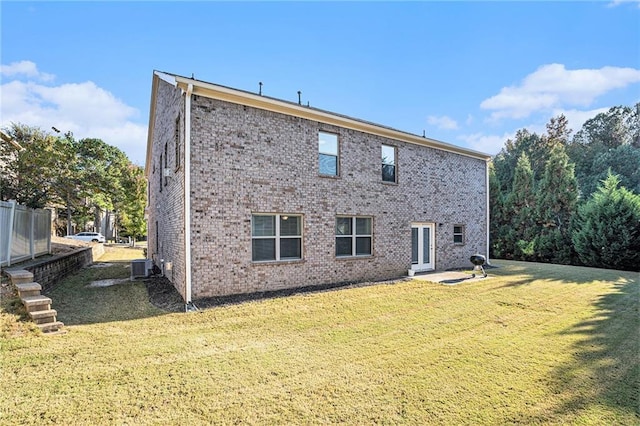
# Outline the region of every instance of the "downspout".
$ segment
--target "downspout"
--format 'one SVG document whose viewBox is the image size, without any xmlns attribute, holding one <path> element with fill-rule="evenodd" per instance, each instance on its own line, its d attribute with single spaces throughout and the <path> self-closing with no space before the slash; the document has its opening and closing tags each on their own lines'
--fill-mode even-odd
<svg viewBox="0 0 640 426">
<path fill-rule="evenodd" d="M 486 260 L 488 265 L 490 265 L 490 255 L 489 257 L 490 251 L 490 176 L 489 172 L 490 168 L 489 165 L 490 159 L 488 159 L 485 164 L 486 174 L 486 248 L 487 252 L 486 253 Z"/>
<path fill-rule="evenodd" d="M 194 306 L 192 302 L 192 277 L 191 254 L 191 184 L 191 166 L 190 162 L 191 156 L 190 152 L 191 136 L 191 99 L 193 88 L 193 84 L 189 83 L 187 89 L 185 99 L 185 111 L 184 115 L 185 119 L 184 124 L 185 131 L 184 168 L 185 177 L 184 186 L 184 194 L 185 198 L 184 203 L 185 265 L 185 311 L 192 310 Z"/>
</svg>

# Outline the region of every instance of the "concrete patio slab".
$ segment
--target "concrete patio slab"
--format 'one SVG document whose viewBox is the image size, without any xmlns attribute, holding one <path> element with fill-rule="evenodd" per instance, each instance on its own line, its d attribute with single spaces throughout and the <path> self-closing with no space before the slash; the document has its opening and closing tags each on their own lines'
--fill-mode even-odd
<svg viewBox="0 0 640 426">
<path fill-rule="evenodd" d="M 455 285 L 463 283 L 469 283 L 489 279 L 490 275 L 485 278 L 480 274 L 476 274 L 476 278 L 472 277 L 471 273 L 456 271 L 445 271 L 443 272 L 430 272 L 417 274 L 411 278 L 413 279 L 438 283 L 445 285 Z"/>
</svg>

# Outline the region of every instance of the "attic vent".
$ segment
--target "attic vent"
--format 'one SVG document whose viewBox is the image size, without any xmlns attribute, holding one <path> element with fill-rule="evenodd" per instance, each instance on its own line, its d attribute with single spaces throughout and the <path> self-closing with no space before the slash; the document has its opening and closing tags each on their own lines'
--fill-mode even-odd
<svg viewBox="0 0 640 426">
<path fill-rule="evenodd" d="M 136 278 L 145 278 L 149 277 L 152 268 L 152 264 L 151 260 L 147 259 L 139 259 L 131 261 L 131 280 L 134 280 Z"/>
</svg>

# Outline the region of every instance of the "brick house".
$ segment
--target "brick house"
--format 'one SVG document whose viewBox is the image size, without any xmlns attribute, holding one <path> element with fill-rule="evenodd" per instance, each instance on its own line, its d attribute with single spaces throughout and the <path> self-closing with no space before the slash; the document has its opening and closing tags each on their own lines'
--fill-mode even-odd
<svg viewBox="0 0 640 426">
<path fill-rule="evenodd" d="M 408 271 L 442 270 L 470 265 L 469 256 L 475 253 L 488 253 L 488 155 L 460 147 L 307 106 L 166 73 L 153 72 L 146 166 L 148 185 L 148 257 L 164 272 L 187 302 L 207 297 L 258 292 L 324 284 L 391 279 L 406 275 Z"/>
</svg>

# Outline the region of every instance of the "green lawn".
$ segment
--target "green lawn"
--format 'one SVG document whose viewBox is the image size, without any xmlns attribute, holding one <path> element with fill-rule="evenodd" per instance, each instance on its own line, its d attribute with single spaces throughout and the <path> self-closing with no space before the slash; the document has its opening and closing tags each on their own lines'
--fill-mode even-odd
<svg viewBox="0 0 640 426">
<path fill-rule="evenodd" d="M 11 315 L 4 313 L 0 367 L 3 386 L 0 402 L 0 424 L 232 424 L 372 424 L 638 424 L 639 290 L 637 273 L 517 262 L 495 261 L 501 268 L 489 270 L 490 279 L 453 286 L 414 281 L 337 290 L 219 307 L 196 313 L 165 314 L 147 303 L 144 284 L 126 284 L 105 288 L 85 288 L 89 280 L 129 275 L 123 264 L 85 271 L 65 281 L 50 295 L 69 333 L 59 336 L 45 336 L 11 323 Z"/>
</svg>

